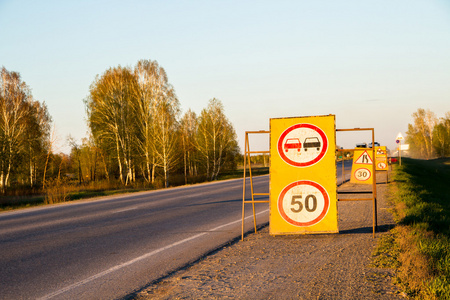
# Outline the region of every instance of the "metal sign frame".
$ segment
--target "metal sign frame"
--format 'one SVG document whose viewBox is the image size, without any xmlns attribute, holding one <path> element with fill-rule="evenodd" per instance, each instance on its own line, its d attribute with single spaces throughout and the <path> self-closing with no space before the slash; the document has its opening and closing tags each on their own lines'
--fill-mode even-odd
<svg viewBox="0 0 450 300">
<path fill-rule="evenodd" d="M 373 172 L 372 191 L 370 192 L 365 191 L 347 192 L 338 192 L 338 201 L 372 201 L 373 215 L 373 237 L 375 237 L 375 233 L 377 226 L 377 200 L 376 179 L 376 175 L 375 142 L 375 137 L 374 128 L 355 128 L 351 129 L 336 129 L 337 132 L 360 131 L 372 131 L 372 148 L 345 149 L 336 149 L 337 152 L 353 152 L 357 150 L 364 150 L 368 151 L 372 150 L 372 158 L 373 156 L 372 163 Z M 369 194 L 369 193 L 373 194 L 371 198 L 359 198 L 355 199 L 339 198 L 339 195 L 348 194 Z"/>
<path fill-rule="evenodd" d="M 389 165 L 387 153 L 387 147 L 386 150 L 386 161 L 387 167 L 383 170 L 376 170 L 375 174 L 377 172 L 386 172 L 386 179 L 385 183 L 387 184 L 389 181 Z M 376 156 L 375 161 L 377 158 Z"/>
<path fill-rule="evenodd" d="M 241 240 L 244 239 L 245 204 L 252 204 L 253 212 L 254 229 L 256 234 L 257 230 L 256 220 L 255 203 L 269 203 L 271 200 L 255 200 L 254 197 L 259 195 L 264 196 L 270 196 L 270 193 L 255 193 L 253 186 L 253 182 L 251 166 L 251 154 L 269 154 L 269 160 L 270 158 L 270 151 L 251 151 L 249 143 L 249 134 L 270 134 L 270 131 L 261 130 L 259 131 L 246 131 L 245 134 L 244 168 L 243 181 L 243 190 L 242 213 L 242 233 Z M 372 185 L 372 191 L 341 192 L 337 191 L 338 196 L 337 201 L 372 201 L 373 213 L 373 237 L 375 237 L 375 233 L 377 226 L 377 201 L 376 178 L 375 142 L 374 128 L 355 128 L 351 129 L 336 129 L 336 132 L 361 131 L 372 131 L 372 148 L 359 148 L 359 150 L 365 150 L 369 151 L 372 150 L 373 155 L 372 166 L 374 173 Z M 363 198 L 351 199 L 339 198 L 339 196 L 344 194 L 372 194 L 372 198 Z M 246 200 L 246 182 L 247 162 L 248 166 L 251 192 L 251 200 Z M 336 152 L 353 152 L 358 149 L 336 149 Z"/>
<path fill-rule="evenodd" d="M 270 134 L 270 131 L 261 130 L 259 131 L 245 131 L 245 149 L 244 153 L 243 188 L 242 213 L 242 231 L 241 240 L 245 239 L 244 238 L 244 230 L 245 208 L 245 204 L 252 204 L 253 212 L 254 229 L 256 234 L 257 231 L 255 207 L 255 203 L 269 203 L 269 200 L 255 200 L 253 196 L 269 196 L 269 193 L 254 193 L 253 182 L 251 167 L 251 154 L 269 154 L 270 158 L 270 151 L 251 151 L 249 143 L 249 134 Z M 251 194 L 251 200 L 246 200 L 246 176 L 247 158 L 248 160 L 248 165 L 250 182 Z"/>
</svg>

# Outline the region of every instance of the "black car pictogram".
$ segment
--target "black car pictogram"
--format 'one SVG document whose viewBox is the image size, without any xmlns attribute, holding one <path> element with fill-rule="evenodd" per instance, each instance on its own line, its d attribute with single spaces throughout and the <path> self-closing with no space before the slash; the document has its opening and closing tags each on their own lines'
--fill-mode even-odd
<svg viewBox="0 0 450 300">
<path fill-rule="evenodd" d="M 310 137 L 306 138 L 303 144 L 303 147 L 306 152 L 308 149 L 309 148 L 317 148 L 315 149 L 320 150 L 321 144 L 318 138 L 316 137 Z"/>
</svg>

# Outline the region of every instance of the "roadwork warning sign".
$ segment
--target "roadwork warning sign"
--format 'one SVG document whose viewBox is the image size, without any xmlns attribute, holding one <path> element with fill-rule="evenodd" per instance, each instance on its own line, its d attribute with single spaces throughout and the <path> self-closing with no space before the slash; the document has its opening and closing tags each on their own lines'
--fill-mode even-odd
<svg viewBox="0 0 450 300">
<path fill-rule="evenodd" d="M 335 147 L 335 115 L 324 116 L 270 119 L 271 134 L 270 139 L 271 162 L 270 169 L 270 234 L 274 235 L 281 234 L 293 234 L 331 232 L 338 232 L 337 213 Z"/>
<path fill-rule="evenodd" d="M 370 164 L 370 166 L 373 162 L 373 161 L 368 151 L 367 150 L 360 153 L 359 151 L 355 151 L 355 153 L 354 157 L 358 157 L 354 160 L 354 164 Z M 356 155 L 357 154 L 359 155 Z"/>
<path fill-rule="evenodd" d="M 372 149 L 367 150 L 355 150 L 353 160 L 352 171 L 350 181 L 351 183 L 368 184 L 373 184 L 373 166 Z"/>
<path fill-rule="evenodd" d="M 376 150 L 376 170 L 379 171 L 379 170 L 382 171 L 388 170 L 387 151 L 386 146 L 379 146 L 375 148 Z"/>
</svg>

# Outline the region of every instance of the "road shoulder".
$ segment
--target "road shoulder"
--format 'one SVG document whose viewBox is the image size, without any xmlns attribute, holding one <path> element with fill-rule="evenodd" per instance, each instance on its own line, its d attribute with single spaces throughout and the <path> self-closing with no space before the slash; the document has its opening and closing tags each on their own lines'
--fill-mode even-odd
<svg viewBox="0 0 450 300">
<path fill-rule="evenodd" d="M 146 288 L 134 295 L 134 299 L 204 299 L 208 298 L 259 299 L 404 299 L 392 283 L 393 270 L 371 267 L 371 254 L 379 237 L 395 224 L 388 210 L 386 198 L 387 184 L 378 184 L 378 223 L 380 231 L 376 233 L 376 239 L 372 237 L 372 223 L 371 202 L 339 202 L 339 214 L 340 234 L 280 236 L 269 236 L 267 226 L 255 234 L 248 235 L 243 242 L 238 242 L 224 248 L 194 264 Z M 355 190 L 361 187 L 348 184 L 342 187 Z"/>
</svg>

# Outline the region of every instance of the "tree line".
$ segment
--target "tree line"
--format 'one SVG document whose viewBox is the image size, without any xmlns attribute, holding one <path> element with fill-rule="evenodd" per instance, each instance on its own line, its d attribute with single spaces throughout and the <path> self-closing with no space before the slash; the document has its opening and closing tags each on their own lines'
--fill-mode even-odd
<svg viewBox="0 0 450 300">
<path fill-rule="evenodd" d="M 221 101 L 215 98 L 209 100 L 207 107 L 198 116 L 190 110 L 180 117 L 180 104 L 173 87 L 169 82 L 165 71 L 156 61 L 141 60 L 132 68 L 119 66 L 108 70 L 96 78 L 90 88 L 90 94 L 85 101 L 89 125 L 92 135 L 92 143 L 119 180 L 125 185 L 134 181 L 138 174 L 147 182 L 154 183 L 157 175 L 164 179 L 164 187 L 170 184 L 169 175 L 173 172 L 184 174 L 185 182 L 190 178 L 202 174 L 209 180 L 215 180 L 223 168 L 234 168 L 239 151 L 234 128 L 225 115 Z M 106 167 L 104 176 L 108 177 L 110 173 Z"/>
<path fill-rule="evenodd" d="M 174 181 L 186 183 L 207 180 L 215 180 L 221 172 L 236 169 L 237 161 L 240 156 L 235 130 L 225 114 L 223 104 L 216 98 L 210 99 L 206 107 L 198 115 L 190 109 L 182 115 L 179 101 L 164 69 L 154 60 L 141 60 L 133 67 L 111 67 L 102 74 L 97 76 L 90 86 L 88 95 L 84 100 L 90 133 L 79 145 L 72 137 L 67 138 L 71 149 L 70 155 L 52 153 L 51 128 L 52 121 L 45 104 L 34 100 L 30 89 L 21 79 L 19 74 L 2 68 L 0 100 L 0 159 L 1 169 L 0 177 L 2 192 L 7 188 L 39 187 L 45 188 L 46 182 L 71 182 L 84 183 L 105 181 L 127 186 L 137 181 L 167 187 Z"/>
<path fill-rule="evenodd" d="M 410 146 L 410 152 L 413 157 L 429 159 L 439 157 L 446 157 L 450 156 L 450 112 L 447 112 L 444 117 L 438 118 L 434 112 L 420 108 L 412 114 L 413 120 L 413 124 L 408 124 L 408 128 L 406 141 Z"/>
<path fill-rule="evenodd" d="M 46 174 L 48 163 L 48 157 L 50 146 L 49 142 L 51 119 L 45 104 L 34 100 L 30 88 L 22 80 L 19 73 L 9 71 L 4 67 L 2 67 L 0 81 L 0 188 L 3 193 L 8 186 L 15 185 L 26 185 L 31 187 L 35 185 L 39 182 L 45 182 Z"/>
</svg>

